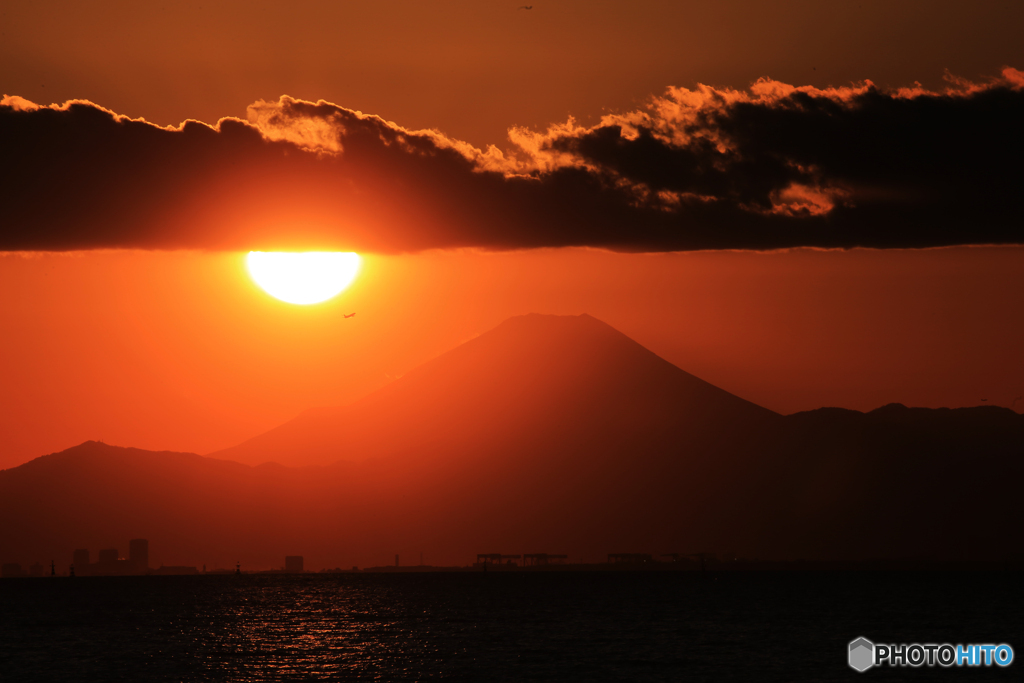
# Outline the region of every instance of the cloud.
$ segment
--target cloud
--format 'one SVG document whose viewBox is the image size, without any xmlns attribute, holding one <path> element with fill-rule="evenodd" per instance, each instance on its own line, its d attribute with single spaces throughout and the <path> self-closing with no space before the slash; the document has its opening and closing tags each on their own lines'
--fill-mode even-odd
<svg viewBox="0 0 1024 683">
<path fill-rule="evenodd" d="M 1018 194 L 1024 175 L 1024 73 L 1010 68 L 980 84 L 950 77 L 943 92 L 916 87 L 887 91 L 868 83 L 820 90 L 763 79 L 746 90 L 671 88 L 640 110 L 605 116 L 595 127 L 581 127 L 571 120 L 542 132 L 512 128 L 509 148 L 482 150 L 433 130 L 410 130 L 382 119 L 322 101 L 315 103 L 288 98 L 251 105 L 246 119 L 224 118 L 212 126 L 191 120 L 176 127 L 160 127 L 81 100 L 43 107 L 15 96 L 0 100 L 0 250 L 72 250 L 97 248 L 202 249 L 339 249 L 391 253 L 455 247 L 507 249 L 555 246 L 591 246 L 627 251 L 817 247 L 925 247 L 964 244 L 1024 244 Z"/>
</svg>

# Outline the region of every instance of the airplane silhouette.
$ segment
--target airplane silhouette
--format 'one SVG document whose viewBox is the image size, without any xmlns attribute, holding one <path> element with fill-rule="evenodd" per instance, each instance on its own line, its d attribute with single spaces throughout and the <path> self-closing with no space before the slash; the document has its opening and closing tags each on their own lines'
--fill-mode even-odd
<svg viewBox="0 0 1024 683">
<path fill-rule="evenodd" d="M 533 9 L 533 5 L 529 6 L 524 5 L 517 8 L 518 9 L 532 10 Z"/>
<path fill-rule="evenodd" d="M 350 318 L 354 316 L 355 314 L 355 312 L 351 313 L 353 314 L 344 315 L 343 313 L 343 318 Z"/>
</svg>

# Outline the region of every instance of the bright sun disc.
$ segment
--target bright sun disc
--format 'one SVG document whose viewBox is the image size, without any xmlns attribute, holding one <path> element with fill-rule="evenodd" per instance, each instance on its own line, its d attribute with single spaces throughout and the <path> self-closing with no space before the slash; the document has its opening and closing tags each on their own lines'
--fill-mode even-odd
<svg viewBox="0 0 1024 683">
<path fill-rule="evenodd" d="M 360 257 L 354 252 L 307 252 L 303 253 L 281 252 L 249 252 L 247 259 L 247 265 L 250 275 L 259 286 L 273 297 L 288 303 L 306 305 L 318 303 L 334 297 L 348 286 L 356 276 L 360 265 Z"/>
</svg>

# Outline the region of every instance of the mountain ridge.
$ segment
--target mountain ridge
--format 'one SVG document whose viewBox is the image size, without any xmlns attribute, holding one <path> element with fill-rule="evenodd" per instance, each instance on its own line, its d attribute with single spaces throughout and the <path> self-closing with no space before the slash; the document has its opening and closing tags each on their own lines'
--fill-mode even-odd
<svg viewBox="0 0 1024 683">
<path fill-rule="evenodd" d="M 605 392 L 612 403 L 614 391 L 624 395 L 653 387 L 637 387 L 636 375 L 661 376 L 659 390 L 689 410 L 713 411 L 727 409 L 747 412 L 749 419 L 767 419 L 778 414 L 731 394 L 671 364 L 613 328 L 591 316 L 550 316 L 530 314 L 511 318 L 491 330 L 419 366 L 391 384 L 347 406 L 315 409 L 234 447 L 214 452 L 208 455 L 253 464 L 267 460 L 291 464 L 296 441 L 307 454 L 318 454 L 298 462 L 327 464 L 332 457 L 352 459 L 352 450 L 363 459 L 403 451 L 436 437 L 427 425 L 418 425 L 404 442 L 380 424 L 367 425 L 367 412 L 390 403 L 386 410 L 416 412 L 415 406 L 443 406 L 445 410 L 433 410 L 434 419 L 458 418 L 458 413 L 474 413 L 476 401 L 517 412 L 517 418 L 531 424 L 544 419 L 537 411 L 521 410 L 531 400 L 530 389 L 565 395 L 567 400 L 581 400 L 573 391 Z M 512 407 L 497 394 L 486 394 L 487 388 L 500 384 L 504 392 L 515 392 L 523 401 Z M 600 378 L 590 376 L 589 368 L 598 367 L 594 374 L 610 372 L 601 362 L 614 362 L 617 375 L 602 386 Z M 516 365 L 523 369 L 510 373 L 501 363 Z M 381 438 L 397 438 L 395 443 L 380 445 Z M 470 395 L 460 404 L 450 396 Z M 461 431 L 473 431 L 473 425 L 462 424 Z M 343 450 L 342 432 L 347 432 L 348 442 Z M 360 434 L 361 429 L 374 429 L 371 434 Z"/>
<path fill-rule="evenodd" d="M 309 567 L 391 564 L 395 553 L 413 557 L 425 551 L 433 564 L 466 564 L 479 552 L 558 552 L 595 561 L 609 552 L 726 553 L 765 559 L 844 559 L 905 558 L 928 554 L 949 559 L 995 559 L 1024 555 L 1014 502 L 1024 475 L 1024 416 L 993 406 L 932 410 L 890 404 L 866 413 L 830 407 L 782 417 L 705 383 L 588 316 L 563 320 L 527 316 L 441 356 L 405 383 L 368 401 L 357 416 L 372 451 L 360 461 L 249 465 L 208 455 L 142 451 L 89 442 L 0 473 L 0 560 L 25 562 L 68 556 L 75 547 L 116 547 L 135 537 L 150 538 L 153 556 L 170 564 L 279 566 L 284 554 L 305 554 Z"/>
</svg>

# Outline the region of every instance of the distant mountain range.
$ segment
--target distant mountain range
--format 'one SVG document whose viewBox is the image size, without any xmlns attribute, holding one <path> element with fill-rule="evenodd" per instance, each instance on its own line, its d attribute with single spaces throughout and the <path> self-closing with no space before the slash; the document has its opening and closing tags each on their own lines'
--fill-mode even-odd
<svg viewBox="0 0 1024 683">
<path fill-rule="evenodd" d="M 515 318 L 408 373 L 395 382 L 346 408 L 319 408 L 237 446 L 210 455 L 253 465 L 271 461 L 287 465 L 326 464 L 408 454 L 440 454 L 475 448 L 489 449 L 511 441 L 579 440 L 603 430 L 614 429 L 628 439 L 644 437 L 650 430 L 696 433 L 735 423 L 759 424 L 775 414 L 709 384 L 677 368 L 601 321 L 587 315 L 575 317 L 528 315 Z"/>
<path fill-rule="evenodd" d="M 525 316 L 510 319 L 347 408 L 313 410 L 261 436 L 210 456 L 125 449 L 91 442 L 0 472 L 0 561 L 67 563 L 74 548 L 127 547 L 128 538 L 148 537 L 154 563 L 265 566 L 281 565 L 285 554 L 306 555 L 308 567 L 390 564 L 398 552 L 404 562 L 469 563 L 481 552 L 548 552 L 593 561 L 611 552 L 709 553 L 769 559 L 862 559 L 879 558 L 996 559 L 1024 557 L 1017 500 L 1024 474 L 1024 417 L 1002 407 L 924 410 L 893 404 L 868 413 L 830 408 L 782 416 L 725 392 L 679 369 L 591 316 Z"/>
</svg>

